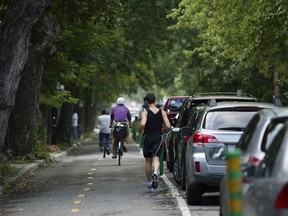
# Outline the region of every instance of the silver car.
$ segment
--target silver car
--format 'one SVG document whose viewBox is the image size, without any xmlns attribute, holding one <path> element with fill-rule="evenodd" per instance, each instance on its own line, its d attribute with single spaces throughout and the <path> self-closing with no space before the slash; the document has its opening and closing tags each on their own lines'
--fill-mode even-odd
<svg viewBox="0 0 288 216">
<path fill-rule="evenodd" d="M 190 205 L 201 204 L 202 195 L 207 192 L 218 192 L 220 183 L 226 169 L 225 150 L 234 150 L 239 139 L 251 119 L 260 109 L 267 108 L 271 108 L 276 107 L 272 104 L 256 102 L 221 102 L 219 103 L 211 104 L 202 110 L 196 117 L 197 118 L 192 129 L 192 134 L 187 144 L 186 151 L 185 169 L 186 181 L 186 191 L 187 203 Z"/>
<path fill-rule="evenodd" d="M 265 109 L 261 110 L 256 114 L 254 116 L 249 123 L 245 131 L 238 142 L 237 147 L 242 151 L 241 160 L 242 174 L 243 178 L 242 183 L 242 188 L 244 207 L 246 202 L 247 189 L 255 176 L 257 168 L 260 163 L 266 154 L 262 151 L 265 145 L 269 145 L 277 132 L 280 128 L 280 124 L 283 124 L 284 121 L 288 120 L 288 108 L 276 108 L 272 109 Z M 220 216 L 229 216 L 230 214 L 228 202 L 228 191 L 227 186 L 228 182 L 226 173 L 223 178 L 220 185 Z"/>
<path fill-rule="evenodd" d="M 278 132 L 267 151 L 265 157 L 261 162 L 255 178 L 248 188 L 245 202 L 244 215 L 251 216 L 261 215 L 262 216 L 284 216 L 288 215 L 288 147 L 288 121 L 283 126 Z"/>
</svg>

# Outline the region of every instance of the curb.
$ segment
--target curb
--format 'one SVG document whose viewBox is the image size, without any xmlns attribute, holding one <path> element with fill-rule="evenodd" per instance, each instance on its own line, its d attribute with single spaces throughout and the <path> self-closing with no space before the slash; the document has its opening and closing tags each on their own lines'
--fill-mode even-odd
<svg viewBox="0 0 288 216">
<path fill-rule="evenodd" d="M 25 166 L 18 171 L 16 175 L 17 176 L 12 177 L 8 180 L 9 184 L 13 185 L 14 186 L 22 180 L 23 178 L 39 168 L 41 166 L 50 162 L 56 162 L 58 161 L 69 154 L 71 150 L 76 148 L 80 146 L 80 144 L 76 144 L 78 145 L 72 145 L 74 146 L 68 149 L 68 150 L 57 153 L 51 153 L 50 156 L 46 162 L 43 158 L 43 160 L 38 160 Z M 3 188 L 0 184 L 0 194 L 1 196 L 4 192 Z"/>
</svg>

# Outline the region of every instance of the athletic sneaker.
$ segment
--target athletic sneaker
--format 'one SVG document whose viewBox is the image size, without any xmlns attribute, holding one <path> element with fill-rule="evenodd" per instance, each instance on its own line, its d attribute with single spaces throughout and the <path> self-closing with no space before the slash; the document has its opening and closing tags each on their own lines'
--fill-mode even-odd
<svg viewBox="0 0 288 216">
<path fill-rule="evenodd" d="M 157 189 L 158 185 L 158 175 L 156 172 L 152 174 L 152 187 L 153 189 Z"/>
<path fill-rule="evenodd" d="M 147 180 L 147 188 L 150 193 L 153 189 L 152 186 L 152 182 L 148 182 Z"/>
<path fill-rule="evenodd" d="M 115 159 L 117 158 L 117 155 L 113 155 L 112 158 Z"/>
</svg>

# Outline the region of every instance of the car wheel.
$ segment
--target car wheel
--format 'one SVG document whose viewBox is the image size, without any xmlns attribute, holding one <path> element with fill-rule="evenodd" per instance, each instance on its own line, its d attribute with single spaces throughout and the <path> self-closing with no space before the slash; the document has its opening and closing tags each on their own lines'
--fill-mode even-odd
<svg viewBox="0 0 288 216">
<path fill-rule="evenodd" d="M 169 153 L 169 172 L 173 172 L 174 164 L 174 155 L 173 157 L 174 153 L 173 155 L 173 149 L 170 148 Z"/>
<path fill-rule="evenodd" d="M 187 204 L 190 205 L 201 205 L 202 203 L 202 193 L 203 195 L 202 189 L 200 185 L 186 185 L 186 190 Z"/>
<path fill-rule="evenodd" d="M 166 166 L 169 171 L 170 171 L 170 161 L 166 160 Z"/>
<path fill-rule="evenodd" d="M 175 181 L 179 186 L 181 183 L 181 179 L 180 172 L 181 174 L 180 162 L 179 158 L 176 158 L 174 162 L 173 175 Z"/>
<path fill-rule="evenodd" d="M 186 170 L 185 163 L 182 163 L 182 168 L 181 172 L 182 170 L 181 181 L 181 189 L 184 190 L 185 190 L 186 186 Z"/>
</svg>

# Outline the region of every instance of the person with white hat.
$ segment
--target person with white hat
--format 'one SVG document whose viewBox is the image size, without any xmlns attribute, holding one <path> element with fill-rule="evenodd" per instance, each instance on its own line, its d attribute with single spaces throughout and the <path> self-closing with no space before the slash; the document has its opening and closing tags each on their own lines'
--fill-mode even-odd
<svg viewBox="0 0 288 216">
<path fill-rule="evenodd" d="M 119 123 L 119 122 L 127 125 L 127 131 L 126 142 L 127 144 L 127 139 L 129 136 L 129 129 L 131 125 L 131 114 L 129 110 L 125 105 L 125 100 L 123 97 L 119 97 L 117 100 L 117 106 L 113 107 L 111 112 L 110 119 L 110 127 L 114 128 L 115 123 Z M 113 135 L 112 139 L 112 147 L 111 151 L 112 155 L 112 158 L 117 158 L 116 149 L 115 138 Z M 125 145 L 123 147 L 123 151 L 127 153 L 127 149 Z M 113 130 L 112 133 L 113 134 Z"/>
</svg>

